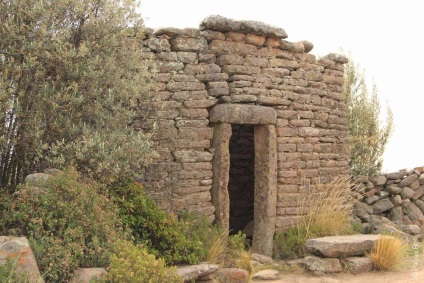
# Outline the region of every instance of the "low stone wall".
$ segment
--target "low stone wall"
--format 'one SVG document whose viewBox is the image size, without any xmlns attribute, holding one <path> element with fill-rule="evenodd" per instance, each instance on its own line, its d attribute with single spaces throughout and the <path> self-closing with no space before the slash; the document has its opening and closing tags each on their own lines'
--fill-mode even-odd
<svg viewBox="0 0 424 283">
<path fill-rule="evenodd" d="M 372 177 L 358 176 L 353 179 L 357 182 L 357 190 L 365 193 L 359 197 L 361 201 L 355 205 L 355 215 L 361 219 L 363 232 L 369 233 L 372 228 L 373 224 L 385 222 L 384 217 L 390 220 L 398 226 L 402 231 L 412 235 L 416 235 L 420 233 L 420 228 L 424 226 L 424 167 L 420 167 L 412 170 L 404 170 L 397 172 Z"/>
</svg>

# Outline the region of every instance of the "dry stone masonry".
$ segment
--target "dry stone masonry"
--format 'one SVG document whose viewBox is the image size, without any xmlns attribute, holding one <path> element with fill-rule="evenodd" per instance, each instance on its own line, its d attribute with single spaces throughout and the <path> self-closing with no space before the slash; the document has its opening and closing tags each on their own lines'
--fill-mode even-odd
<svg viewBox="0 0 424 283">
<path fill-rule="evenodd" d="M 357 176 L 356 181 L 358 185 L 358 189 L 364 192 L 363 196 L 359 196 L 361 202 L 356 203 L 354 207 L 355 215 L 362 221 L 362 233 L 381 233 L 386 232 L 399 233 L 408 239 L 410 235 L 424 239 L 424 167 L 419 167 L 412 170 L 404 170 L 373 177 Z"/>
<path fill-rule="evenodd" d="M 336 54 L 330 54 L 320 59 L 309 53 L 314 46 L 309 41 L 289 42 L 283 29 L 252 21 L 237 21 L 217 16 L 210 16 L 201 22 L 199 29 L 162 28 L 153 31 L 148 29 L 142 48 L 146 59 L 157 63 L 154 79 L 157 83 L 150 101 L 139 103 L 140 120 L 135 122 L 135 128 L 146 129 L 145 118 L 155 119 L 156 130 L 153 140 L 158 155 L 153 164 L 145 172 L 143 182 L 149 194 L 154 197 L 160 206 L 170 211 L 190 210 L 209 217 L 225 229 L 238 230 L 254 220 L 253 251 L 270 256 L 272 249 L 272 238 L 276 229 L 286 229 L 297 216 L 296 201 L 300 192 L 320 178 L 324 182 L 336 176 L 348 174 L 348 152 L 345 104 L 342 96 L 343 72 L 347 58 Z"/>
</svg>

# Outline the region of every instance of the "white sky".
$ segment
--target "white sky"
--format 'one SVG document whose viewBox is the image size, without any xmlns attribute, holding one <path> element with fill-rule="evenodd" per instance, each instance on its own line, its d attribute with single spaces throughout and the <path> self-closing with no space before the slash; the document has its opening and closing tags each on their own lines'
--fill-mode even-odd
<svg viewBox="0 0 424 283">
<path fill-rule="evenodd" d="M 160 27 L 198 27 L 201 20 L 210 15 L 219 15 L 239 20 L 255 20 L 283 28 L 287 31 L 289 41 L 309 40 L 316 46 L 310 53 L 320 56 L 343 49 L 351 53 L 354 60 L 364 68 L 369 79 L 374 81 L 378 88 L 380 100 L 384 104 L 387 100 L 394 114 L 395 131 L 387 147 L 384 157 L 383 171 L 391 172 L 406 168 L 424 166 L 424 146 L 422 151 L 424 132 L 422 120 L 424 108 L 423 77 L 424 58 L 421 45 L 424 26 L 424 15 L 421 7 L 423 2 L 418 0 L 405 0 L 401 1 L 351 0 L 259 0 L 255 1 L 247 0 L 142 0 L 141 11 L 147 27 L 155 28 Z"/>
</svg>

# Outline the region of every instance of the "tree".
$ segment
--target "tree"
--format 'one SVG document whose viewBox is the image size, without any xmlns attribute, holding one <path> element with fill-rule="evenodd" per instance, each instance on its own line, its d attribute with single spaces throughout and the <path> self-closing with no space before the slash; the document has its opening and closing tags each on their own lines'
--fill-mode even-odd
<svg viewBox="0 0 424 283">
<path fill-rule="evenodd" d="M 350 149 L 350 164 L 351 172 L 356 175 L 364 175 L 371 176 L 377 174 L 381 171 L 383 159 L 382 158 L 386 145 L 393 131 L 393 115 L 390 107 L 387 107 L 387 116 L 383 124 L 380 118 L 381 107 L 379 102 L 377 89 L 374 84 L 371 95 L 366 84 L 364 71 L 359 72 L 359 65 L 354 63 L 351 58 L 345 68 L 345 73 L 343 91 L 344 96 L 346 100 L 348 129 L 348 134 Z"/>
<path fill-rule="evenodd" d="M 148 133 L 136 132 L 130 126 L 136 114 L 137 101 L 147 97 L 150 82 L 149 65 L 143 62 L 139 43 L 143 36 L 142 21 L 137 11 L 138 0 L 5 0 L 0 3 L 0 187 L 18 184 L 27 174 L 50 166 L 61 167 L 72 165 L 82 172 L 95 177 L 126 174 L 140 169 L 151 157 L 151 147 Z"/>
</svg>

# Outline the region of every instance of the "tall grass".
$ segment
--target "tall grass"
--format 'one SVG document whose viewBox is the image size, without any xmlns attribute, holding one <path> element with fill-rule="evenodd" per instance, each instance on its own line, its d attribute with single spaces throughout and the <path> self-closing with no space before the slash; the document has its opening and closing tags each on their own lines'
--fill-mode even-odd
<svg viewBox="0 0 424 283">
<path fill-rule="evenodd" d="M 327 183 L 323 183 L 319 182 L 314 185 L 310 185 L 308 190 L 302 192 L 297 203 L 297 208 L 304 215 L 295 222 L 287 231 L 283 232 L 277 233 L 274 239 L 274 256 L 278 258 L 294 258 L 304 256 L 305 252 L 304 246 L 307 239 L 326 236 L 330 236 L 355 233 L 352 224 L 352 207 L 356 200 L 353 196 L 352 189 L 353 185 L 350 176 L 336 178 Z"/>
<path fill-rule="evenodd" d="M 303 193 L 298 203 L 299 210 L 307 212 L 295 225 L 298 235 L 302 235 L 306 239 L 317 237 L 339 235 L 348 234 L 352 234 L 353 230 L 351 221 L 352 215 L 352 206 L 356 201 L 353 197 L 351 189 L 352 185 L 350 176 L 334 178 L 330 183 L 322 183 L 320 182 L 312 187 L 312 191 Z"/>
<path fill-rule="evenodd" d="M 373 248 L 368 256 L 372 261 L 375 269 L 380 270 L 386 271 L 393 270 L 399 270 L 405 264 L 407 255 L 408 247 L 399 236 L 394 235 L 392 236 L 381 236 L 376 242 Z"/>
</svg>

